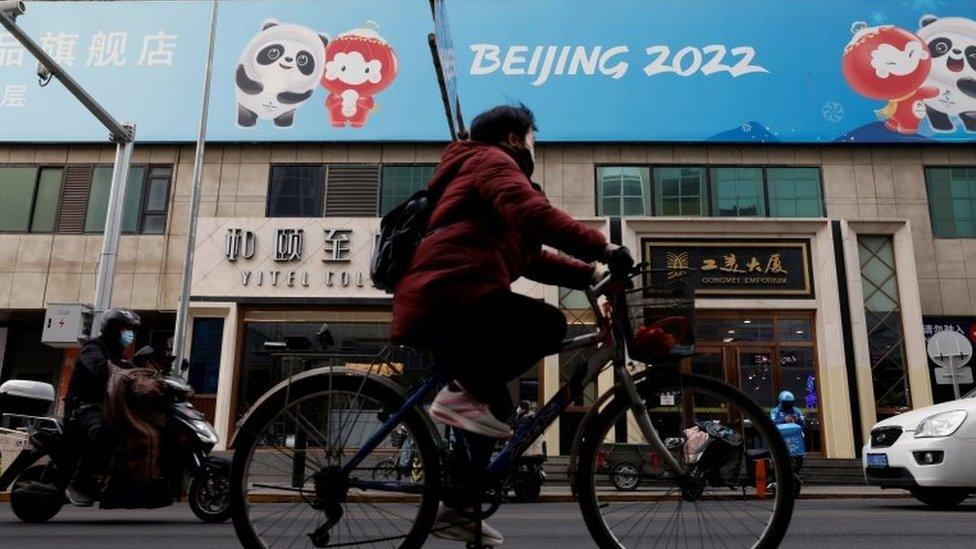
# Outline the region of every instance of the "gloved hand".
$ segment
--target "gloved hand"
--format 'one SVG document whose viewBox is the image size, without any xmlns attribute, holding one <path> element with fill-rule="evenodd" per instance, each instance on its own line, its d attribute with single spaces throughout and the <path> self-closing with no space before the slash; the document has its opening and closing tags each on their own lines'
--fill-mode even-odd
<svg viewBox="0 0 976 549">
<path fill-rule="evenodd" d="M 605 262 L 613 274 L 622 274 L 627 272 L 635 263 L 627 247 L 611 244 L 607 246 L 605 257 Z"/>
</svg>

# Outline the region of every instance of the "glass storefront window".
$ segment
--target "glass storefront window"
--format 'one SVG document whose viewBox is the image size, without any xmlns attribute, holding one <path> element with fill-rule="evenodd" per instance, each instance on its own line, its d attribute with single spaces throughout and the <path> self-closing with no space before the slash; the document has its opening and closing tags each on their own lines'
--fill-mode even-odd
<svg viewBox="0 0 976 549">
<path fill-rule="evenodd" d="M 696 327 L 699 341 L 720 342 L 726 343 L 737 342 L 768 342 L 773 340 L 773 322 L 771 318 L 757 316 L 753 317 L 733 318 L 712 318 L 705 320 L 699 320 Z"/>
<path fill-rule="evenodd" d="M 244 325 L 243 357 L 238 383 L 236 409 L 237 417 L 244 413 L 258 398 L 277 383 L 291 375 L 305 370 L 324 366 L 350 364 L 370 364 L 389 344 L 389 324 L 381 322 L 327 322 L 336 344 L 318 356 L 309 358 L 276 356 L 280 351 L 267 349 L 264 344 L 269 341 L 287 343 L 293 349 L 319 351 L 316 334 L 322 326 L 322 322 L 249 322 Z M 413 377 L 427 371 L 429 366 L 419 357 L 400 358 L 394 357 L 395 361 L 403 363 L 406 371 Z M 405 381 L 409 382 L 408 376 L 404 375 Z"/>
<path fill-rule="evenodd" d="M 713 168 L 711 172 L 713 215 L 718 216 L 741 217 L 762 217 L 766 215 L 762 168 Z"/>
<path fill-rule="evenodd" d="M 222 349 L 224 318 L 196 318 L 193 323 L 192 346 L 190 357 L 189 383 L 197 394 L 204 395 L 216 394 L 218 382 L 220 358 Z"/>
<path fill-rule="evenodd" d="M 384 216 L 396 207 L 404 202 L 419 190 L 424 189 L 436 170 L 436 164 L 420 165 L 401 166 L 391 165 L 383 166 L 381 174 L 381 196 L 380 216 Z"/>
<path fill-rule="evenodd" d="M 770 211 L 770 217 L 820 217 L 824 216 L 823 207 L 822 188 L 819 168 L 768 168 L 766 172 Z"/>
<path fill-rule="evenodd" d="M 785 389 L 793 392 L 807 420 L 805 428 L 807 452 L 822 452 L 822 430 L 820 415 L 813 316 L 795 312 L 744 312 L 701 313 L 696 320 L 698 355 L 688 360 L 685 367 L 688 372 L 723 379 L 742 390 L 767 411 L 777 404 L 778 394 Z M 708 401 L 694 403 L 703 411 L 711 413 Z"/>
<path fill-rule="evenodd" d="M 707 216 L 705 194 L 705 169 L 697 167 L 669 167 L 654 169 L 655 197 L 656 215 L 665 216 Z"/>
<path fill-rule="evenodd" d="M 773 375 L 773 355 L 771 351 L 743 349 L 739 351 L 740 383 L 740 389 L 752 400 L 767 409 L 775 405 L 774 380 Z"/>
<path fill-rule="evenodd" d="M 279 165 L 271 167 L 267 207 L 267 217 L 322 217 L 324 212 L 326 167 L 321 165 L 314 166 L 292 165 Z"/>
<path fill-rule="evenodd" d="M 780 318 L 777 323 L 776 334 L 777 341 L 813 341 L 812 326 L 812 321 L 808 318 Z"/>
<path fill-rule="evenodd" d="M 597 215 L 606 216 L 639 216 L 650 215 L 649 200 L 649 172 L 648 168 L 621 166 L 597 167 Z"/>
</svg>

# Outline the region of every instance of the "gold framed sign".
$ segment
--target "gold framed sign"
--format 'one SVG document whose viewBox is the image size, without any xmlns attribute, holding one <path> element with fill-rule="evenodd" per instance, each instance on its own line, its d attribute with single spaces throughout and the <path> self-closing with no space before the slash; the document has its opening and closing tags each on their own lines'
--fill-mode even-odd
<svg viewBox="0 0 976 549">
<path fill-rule="evenodd" d="M 810 258 L 810 245 L 808 240 L 688 239 L 666 239 L 644 238 L 642 242 L 643 258 L 653 271 L 649 276 L 652 283 L 681 280 L 693 287 L 696 295 L 727 297 L 778 297 L 805 298 L 814 296 Z"/>
</svg>

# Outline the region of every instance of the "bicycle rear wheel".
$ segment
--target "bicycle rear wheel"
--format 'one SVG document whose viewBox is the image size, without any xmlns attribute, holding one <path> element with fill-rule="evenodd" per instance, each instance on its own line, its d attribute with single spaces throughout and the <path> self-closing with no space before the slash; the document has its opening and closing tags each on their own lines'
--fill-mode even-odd
<svg viewBox="0 0 976 549">
<path fill-rule="evenodd" d="M 384 476 L 384 465 L 401 452 L 388 435 L 347 477 L 337 473 L 359 449 L 391 416 L 404 406 L 403 394 L 380 379 L 346 372 L 325 370 L 293 379 L 292 383 L 273 390 L 242 424 L 236 440 L 231 479 L 233 522 L 240 542 L 246 548 L 345 547 L 350 546 L 420 548 L 433 525 L 438 506 L 439 456 L 430 425 L 416 408 L 407 409 L 399 424 L 405 437 L 413 441 L 418 462 L 424 473 L 422 480 L 416 482 L 407 475 Z"/>
<path fill-rule="evenodd" d="M 762 409 L 734 388 L 718 380 L 698 375 L 653 374 L 638 382 L 638 389 L 655 427 L 675 457 L 689 468 L 688 478 L 681 479 L 667 471 L 661 459 L 646 445 L 623 399 L 615 398 L 588 424 L 580 441 L 575 485 L 584 519 L 597 545 L 602 548 L 687 546 L 775 548 L 782 541 L 791 519 L 794 501 L 793 480 L 788 453 L 780 434 Z M 627 422 L 629 441 L 645 445 L 639 453 L 646 459 L 640 466 L 640 491 L 623 494 L 613 489 L 597 472 L 597 455 L 604 442 L 614 440 L 617 422 Z M 765 484 L 775 476 L 783 489 L 767 492 Z"/>
</svg>

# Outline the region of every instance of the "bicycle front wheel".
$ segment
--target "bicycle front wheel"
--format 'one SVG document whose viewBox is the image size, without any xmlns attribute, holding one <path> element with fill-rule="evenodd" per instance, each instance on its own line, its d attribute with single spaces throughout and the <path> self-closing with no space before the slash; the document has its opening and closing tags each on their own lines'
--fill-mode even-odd
<svg viewBox="0 0 976 549">
<path fill-rule="evenodd" d="M 734 547 L 773 548 L 782 541 L 791 519 L 794 502 L 793 479 L 787 449 L 777 429 L 762 409 L 733 387 L 713 378 L 672 373 L 649 375 L 637 383 L 643 405 L 672 455 L 688 469 L 686 475 L 673 475 L 643 438 L 624 398 L 615 398 L 586 426 L 579 445 L 575 485 L 584 519 L 596 543 L 603 548 L 688 546 L 693 547 Z M 639 455 L 639 491 L 624 493 L 614 490 L 607 480 L 607 454 L 627 447 L 631 454 Z M 617 425 L 626 425 L 627 441 L 618 436 Z M 778 491 L 769 486 L 777 478 Z"/>
<path fill-rule="evenodd" d="M 231 475 L 231 498 L 234 527 L 240 541 L 245 548 L 378 547 L 420 548 L 433 525 L 438 506 L 439 454 L 431 427 L 418 409 L 408 407 L 395 428 L 414 445 L 417 465 L 424 473 L 419 481 L 398 473 L 400 449 L 388 436 L 377 445 L 370 445 L 364 459 L 347 474 L 341 472 L 366 443 L 405 403 L 403 395 L 381 379 L 347 372 L 325 370 L 296 377 L 291 384 L 273 389 L 244 421 L 237 436 Z"/>
</svg>

